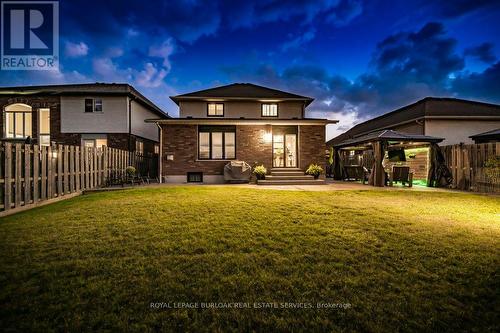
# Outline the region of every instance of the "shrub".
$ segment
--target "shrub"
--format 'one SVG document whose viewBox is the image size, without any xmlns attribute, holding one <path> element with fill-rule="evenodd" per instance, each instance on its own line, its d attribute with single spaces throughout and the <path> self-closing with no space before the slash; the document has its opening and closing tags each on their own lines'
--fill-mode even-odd
<svg viewBox="0 0 500 333">
<path fill-rule="evenodd" d="M 484 164 L 484 171 L 486 178 L 490 181 L 494 183 L 499 183 L 500 181 L 500 156 L 491 156 Z"/>
<path fill-rule="evenodd" d="M 126 168 L 126 172 L 129 177 L 131 177 L 135 176 L 136 172 L 136 168 L 132 166 L 129 166 Z"/>
<path fill-rule="evenodd" d="M 253 173 L 256 175 L 257 179 L 264 179 L 266 174 L 267 174 L 267 169 L 263 166 L 265 165 L 258 165 L 254 167 Z"/>
<path fill-rule="evenodd" d="M 323 168 L 320 166 L 316 164 L 310 164 L 305 173 L 309 175 L 315 176 L 314 177 L 316 180 L 322 172 L 323 174 Z"/>
</svg>

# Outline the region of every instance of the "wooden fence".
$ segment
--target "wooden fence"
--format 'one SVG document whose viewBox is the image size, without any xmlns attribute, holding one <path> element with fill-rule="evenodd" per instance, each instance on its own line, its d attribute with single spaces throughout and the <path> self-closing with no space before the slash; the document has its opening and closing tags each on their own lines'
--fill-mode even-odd
<svg viewBox="0 0 500 333">
<path fill-rule="evenodd" d="M 500 143 L 485 143 L 483 144 L 453 145 L 441 147 L 446 159 L 446 163 L 452 172 L 453 178 L 452 188 L 470 191 L 485 192 L 500 192 L 500 184 L 499 175 L 493 179 L 486 176 L 485 169 L 485 162 L 489 159 L 495 156 L 500 156 Z"/>
<path fill-rule="evenodd" d="M 27 208 L 45 201 L 76 195 L 84 190 L 105 186 L 110 176 L 124 176 L 128 165 L 131 160 L 127 151 L 104 147 L 100 149 L 61 145 L 51 147 L 25 144 L 14 144 L 6 142 L 0 144 L 0 216 Z"/>
</svg>

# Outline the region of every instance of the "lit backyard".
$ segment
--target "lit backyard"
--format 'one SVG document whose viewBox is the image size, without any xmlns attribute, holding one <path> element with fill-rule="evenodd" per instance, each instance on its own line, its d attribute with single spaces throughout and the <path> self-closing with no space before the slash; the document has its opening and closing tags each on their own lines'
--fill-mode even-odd
<svg viewBox="0 0 500 333">
<path fill-rule="evenodd" d="M 407 189 L 359 191 L 301 191 L 273 190 L 233 186 L 173 186 L 143 188 L 86 195 L 0 219 L 0 325 L 4 331 L 138 331 L 242 331 L 303 330 L 392 332 L 397 331 L 493 331 L 498 328 L 500 247 L 500 199 L 494 196 Z M 218 303 L 219 308 L 201 308 L 201 303 Z"/>
</svg>

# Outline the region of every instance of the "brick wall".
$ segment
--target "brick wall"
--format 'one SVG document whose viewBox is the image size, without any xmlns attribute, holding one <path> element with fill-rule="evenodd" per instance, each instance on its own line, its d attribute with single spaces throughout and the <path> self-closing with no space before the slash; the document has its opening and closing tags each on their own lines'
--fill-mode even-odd
<svg viewBox="0 0 500 333">
<path fill-rule="evenodd" d="M 202 172 L 206 175 L 223 175 L 223 168 L 227 161 L 197 161 L 197 138 L 198 134 L 196 125 L 162 125 L 162 135 L 163 175 L 184 175 L 188 172 Z M 272 129 L 270 125 L 246 125 L 236 127 L 236 158 L 247 162 L 253 167 L 255 163 L 263 164 L 269 171 L 272 167 L 272 142 L 265 142 L 264 134 Z M 301 168 L 305 169 L 310 163 L 317 163 L 325 167 L 325 126 L 300 126 L 299 151 Z M 174 154 L 174 160 L 169 162 L 166 158 L 166 154 Z"/>
<path fill-rule="evenodd" d="M 299 126 L 299 150 L 300 166 L 304 171 L 312 163 L 318 164 L 326 171 L 326 166 L 325 153 L 326 149 L 325 136 L 325 126 L 321 125 L 315 125 L 313 126 Z M 325 172 L 320 176 L 325 178 Z"/>
</svg>

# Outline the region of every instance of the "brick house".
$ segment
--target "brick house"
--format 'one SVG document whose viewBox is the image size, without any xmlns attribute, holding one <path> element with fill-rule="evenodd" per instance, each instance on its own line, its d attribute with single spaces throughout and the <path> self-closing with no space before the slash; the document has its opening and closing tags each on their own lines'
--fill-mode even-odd
<svg viewBox="0 0 500 333">
<path fill-rule="evenodd" d="M 42 145 L 61 144 L 99 147 L 104 145 L 108 147 L 148 154 L 159 152 L 159 130 L 157 125 L 143 122 L 146 119 L 154 117 L 163 119 L 169 116 L 131 86 L 127 84 L 115 84 L 96 83 L 92 84 L 79 84 L 35 86 L 0 88 L 0 109 L 2 113 L 0 120 L 0 127 L 2 131 L 1 141 L 24 142 L 29 138 L 34 143 Z"/>
<path fill-rule="evenodd" d="M 313 119 L 305 117 L 306 108 L 314 99 L 252 84 L 244 84 L 233 84 L 176 96 L 170 98 L 179 106 L 179 118 L 148 120 L 161 126 L 161 150 L 160 155 L 162 180 L 166 182 L 191 182 L 220 183 L 224 181 L 223 174 L 224 166 L 231 160 L 245 161 L 252 166 L 262 163 L 270 172 L 272 176 L 267 179 L 268 184 L 274 179 L 278 183 L 286 183 L 292 178 L 304 181 L 311 181 L 303 173 L 310 163 L 325 164 L 325 124 L 337 122 L 323 119 Z M 283 175 L 296 176 L 290 178 Z"/>
</svg>

